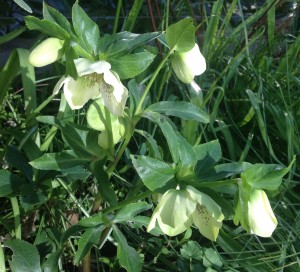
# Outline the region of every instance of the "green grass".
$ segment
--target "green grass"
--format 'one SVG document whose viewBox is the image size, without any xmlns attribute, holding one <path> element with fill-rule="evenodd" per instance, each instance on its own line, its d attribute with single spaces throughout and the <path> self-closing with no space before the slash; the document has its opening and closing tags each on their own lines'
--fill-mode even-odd
<svg viewBox="0 0 300 272">
<path fill-rule="evenodd" d="M 161 0 L 156 8 L 155 1 L 150 1 L 155 17 L 153 21 L 158 31 L 188 15 L 193 17 L 197 26 L 197 38 L 208 65 L 208 70 L 196 80 L 202 88 L 203 96 L 194 96 L 171 75 L 170 66 L 163 69 L 154 83 L 150 99 L 154 101 L 177 97 L 181 100 L 190 101 L 209 113 L 211 120 L 210 124 L 200 124 L 194 121 L 173 121 L 190 143 L 204 143 L 216 139 L 220 141 L 223 153 L 222 162 L 245 161 L 253 163 L 277 163 L 287 166 L 300 152 L 300 95 L 300 49 L 299 18 L 294 14 L 290 20 L 291 27 L 276 24 L 280 21 L 274 16 L 284 12 L 278 1 L 269 1 L 250 16 L 242 13 L 240 0 L 227 1 L 170 1 L 168 8 Z M 286 175 L 280 189 L 271 196 L 271 203 L 279 223 L 271 238 L 261 238 L 248 234 L 230 221 L 226 221 L 217 242 L 213 243 L 200 236 L 197 230 L 174 238 L 150 235 L 141 229 L 130 228 L 125 225 L 118 226 L 126 237 L 129 245 L 135 248 L 144 258 L 143 271 L 178 271 L 272 271 L 300 271 L 300 199 L 299 188 L 300 166 L 298 157 L 290 173 Z M 0 84 L 0 97 L 2 105 L 0 109 L 0 154 L 3 168 L 23 176 L 28 175 L 27 163 L 43 154 L 38 148 L 39 141 L 49 137 L 49 142 L 45 141 L 42 150 L 52 152 L 61 151 L 64 145 L 59 131 L 47 124 L 40 124 L 38 134 L 36 122 L 30 122 L 29 116 L 45 98 L 45 93 L 50 95 L 57 79 L 49 78 L 60 74 L 61 67 L 36 75 L 32 74 L 32 68 L 23 61 L 28 52 L 18 49 L 12 54 L 6 66 L 1 67 Z M 16 198 L 6 199 L 1 197 L 0 228 L 1 235 L 12 234 L 22 238 L 38 247 L 41 253 L 44 246 L 51 246 L 57 250 L 59 232 L 64 232 L 72 223 L 90 213 L 95 203 L 101 208 L 109 207 L 100 197 L 98 203 L 92 202 L 96 194 L 97 180 L 83 177 L 89 170 L 81 173 L 83 182 L 78 181 L 67 184 L 56 183 L 46 176 L 35 197 L 40 197 L 39 204 L 27 211 L 21 206 L 21 226 L 13 226 L 19 219 L 13 220 L 17 209 Z M 112 176 L 112 189 L 120 200 L 133 196 L 144 187 L 128 162 L 130 154 L 144 154 L 150 145 L 142 136 L 136 134 L 126 150 L 124 157 Z M 132 9 L 119 4 L 113 30 L 141 31 L 146 16 L 145 30 L 153 29 L 147 1 L 131 1 Z M 102 249 L 94 247 L 91 252 L 92 266 L 99 271 L 123 271 L 116 259 L 116 247 L 108 241 Z M 61 266 L 67 271 L 78 271 L 73 262 L 80 237 L 77 233 L 65 243 Z M 196 241 L 203 254 L 201 258 L 185 258 L 182 252 L 189 241 Z M 138 128 L 147 131 L 159 145 L 162 138 L 157 127 L 146 122 L 141 122 Z M 59 117 L 72 119 L 84 123 L 83 112 L 76 115 L 66 111 Z M 43 115 L 51 115 L 58 102 L 52 101 L 49 107 L 42 110 Z M 202 4 L 212 4 L 212 13 L 202 12 Z M 232 14 L 240 15 L 240 24 L 232 25 Z M 7 267 L 11 252 L 4 247 Z M 41 81 L 41 85 L 32 85 L 36 78 Z M 231 195 L 223 193 L 224 199 L 232 199 Z M 18 160 L 8 155 L 19 154 Z M 48 200 L 43 201 L 46 191 Z M 145 215 L 150 216 L 152 212 L 146 211 Z M 46 237 L 51 237 L 45 245 Z M 159 10 L 161 20 L 157 19 Z M 279 31 L 280 27 L 284 27 L 284 31 Z"/>
</svg>

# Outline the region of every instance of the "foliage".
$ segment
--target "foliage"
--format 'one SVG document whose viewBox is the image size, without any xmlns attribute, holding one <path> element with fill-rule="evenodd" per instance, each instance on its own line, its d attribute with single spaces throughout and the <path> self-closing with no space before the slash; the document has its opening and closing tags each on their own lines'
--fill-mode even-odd
<svg viewBox="0 0 300 272">
<path fill-rule="evenodd" d="M 9 31 L 0 38 L 0 45 L 8 45 L 20 37 L 28 37 L 31 49 L 13 48 L 0 71 L 0 152 L 2 164 L 0 171 L 0 199 L 2 206 L 0 217 L 1 242 L 0 253 L 0 271 L 103 271 L 193 271 L 296 271 L 300 269 L 299 252 L 300 215 L 299 210 L 299 161 L 296 156 L 300 153 L 299 136 L 299 95 L 300 69 L 299 3 L 292 1 L 288 4 L 281 1 L 251 1 L 152 1 L 111 1 L 102 9 L 89 1 L 63 1 L 56 9 L 45 3 L 38 7 L 38 1 L 18 1 L 16 7 L 32 14 L 24 17 L 24 25 Z M 192 73 L 193 82 L 186 85 L 172 68 L 175 55 L 190 52 L 196 41 L 206 61 L 206 72 L 199 77 Z M 272 220 L 271 230 L 262 224 L 250 207 L 257 207 Z M 52 56 L 39 66 L 41 54 L 47 56 L 47 51 Z M 109 13 L 116 15 L 113 22 L 104 22 Z M 55 48 L 48 42 L 40 43 L 54 38 Z M 200 228 L 205 220 L 211 225 Z M 213 236 L 204 234 L 212 228 Z"/>
</svg>

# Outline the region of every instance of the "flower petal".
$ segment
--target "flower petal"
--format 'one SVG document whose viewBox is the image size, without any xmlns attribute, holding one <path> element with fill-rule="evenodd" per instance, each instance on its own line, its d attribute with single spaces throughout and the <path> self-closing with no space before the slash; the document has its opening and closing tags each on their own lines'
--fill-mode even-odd
<svg viewBox="0 0 300 272">
<path fill-rule="evenodd" d="M 196 43 L 192 50 L 189 51 L 184 53 L 181 53 L 182 55 L 183 60 L 195 76 L 196 75 L 201 75 L 206 69 L 206 63 L 205 59 L 201 53 L 198 45 Z"/>
<path fill-rule="evenodd" d="M 108 62 L 104 61 L 93 61 L 83 58 L 78 58 L 80 59 L 75 59 L 74 61 L 78 75 L 79 76 L 80 76 L 86 75 L 94 73 L 101 74 L 105 72 L 110 70 L 111 66 Z"/>
<path fill-rule="evenodd" d="M 192 223 L 192 219 L 191 214 L 195 211 L 196 203 L 191 200 L 188 196 L 187 192 L 173 189 L 171 189 L 164 194 L 160 202 L 156 208 L 154 212 L 151 220 L 148 227 L 148 231 L 154 228 L 156 219 L 158 222 L 159 226 L 164 233 L 170 236 L 174 236 L 179 234 L 185 231 Z"/>
<path fill-rule="evenodd" d="M 224 216 L 219 205 L 209 196 L 206 194 L 199 191 L 193 187 L 191 186 L 187 186 L 187 191 L 189 192 L 190 196 L 193 200 L 201 205 L 205 206 L 211 216 L 216 219 L 216 220 L 221 222 L 224 218 Z"/>
<path fill-rule="evenodd" d="M 64 76 L 62 76 L 56 84 L 54 88 L 53 93 L 55 95 L 58 93 L 62 86 L 63 85 L 66 83 L 66 79 L 68 79 Z"/>
<path fill-rule="evenodd" d="M 196 209 L 192 216 L 193 218 L 193 222 L 203 236 L 213 241 L 216 241 L 217 235 L 218 237 L 219 230 L 222 226 L 222 222 L 218 221 L 213 217 L 212 217 L 210 213 L 206 207 L 198 204 Z"/>
<path fill-rule="evenodd" d="M 112 113 L 118 116 L 122 115 L 123 112 L 125 107 L 126 101 L 128 97 L 128 91 L 125 87 L 121 82 L 117 74 L 110 70 L 104 73 L 104 81 L 106 81 L 102 83 L 100 87 L 101 98 L 103 103 L 110 111 Z"/>
<path fill-rule="evenodd" d="M 261 190 L 254 189 L 251 193 L 249 202 L 248 203 L 248 216 L 250 231 L 255 234 L 262 237 L 270 237 L 277 226 L 278 223 L 276 218 L 271 207 L 267 196 L 265 192 Z"/>
<path fill-rule="evenodd" d="M 68 77 L 65 79 L 64 92 L 65 96 L 68 103 L 72 110 L 73 109 L 78 109 L 83 107 L 86 102 L 90 99 L 97 97 L 99 94 L 99 83 L 97 82 L 93 82 L 93 83 L 87 78 L 82 77 L 78 77 L 76 81 L 72 77 Z"/>
</svg>

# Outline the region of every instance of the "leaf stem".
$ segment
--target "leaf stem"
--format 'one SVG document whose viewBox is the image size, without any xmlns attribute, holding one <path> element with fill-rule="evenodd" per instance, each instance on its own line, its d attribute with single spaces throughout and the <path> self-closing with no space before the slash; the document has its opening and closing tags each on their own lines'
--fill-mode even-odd
<svg viewBox="0 0 300 272">
<path fill-rule="evenodd" d="M 16 197 L 11 197 L 10 199 L 13 211 L 15 227 L 15 236 L 17 239 L 21 239 L 21 230 L 20 215 L 20 211 L 18 201 Z"/>
<path fill-rule="evenodd" d="M 140 114 L 142 106 L 143 103 L 147 95 L 155 80 L 163 66 L 172 53 L 173 53 L 174 49 L 171 49 L 164 58 L 154 72 L 153 75 L 150 80 L 144 91 L 144 92 L 141 98 L 134 114 L 135 116 Z"/>
</svg>

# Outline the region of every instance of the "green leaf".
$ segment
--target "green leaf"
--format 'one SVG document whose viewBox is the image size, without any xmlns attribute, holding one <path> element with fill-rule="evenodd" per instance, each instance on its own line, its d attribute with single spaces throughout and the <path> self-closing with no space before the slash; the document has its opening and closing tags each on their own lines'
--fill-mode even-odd
<svg viewBox="0 0 300 272">
<path fill-rule="evenodd" d="M 144 201 L 140 201 L 142 202 L 131 203 L 120 209 L 117 213 L 113 220 L 114 222 L 115 223 L 128 221 L 132 221 L 133 217 L 142 212 L 151 208 L 153 206 Z"/>
<path fill-rule="evenodd" d="M 33 30 L 37 30 L 50 36 L 55 37 L 56 37 L 63 40 L 67 40 L 70 38 L 70 34 L 67 31 L 57 24 L 47 19 L 45 19 L 41 20 L 33 16 L 26 16 L 24 19 L 28 29 Z"/>
<path fill-rule="evenodd" d="M 281 168 L 281 166 L 280 165 L 270 164 L 254 164 L 251 168 L 247 169 L 244 173 L 241 174 L 242 180 L 253 187 L 251 188 L 259 189 L 272 190 L 276 190 L 280 185 L 282 181 L 283 176 L 285 175 L 289 172 L 291 167 L 295 160 L 295 157 L 289 166 L 285 168 Z"/>
<path fill-rule="evenodd" d="M 100 226 L 86 230 L 83 234 L 79 240 L 78 245 L 78 249 L 75 255 L 75 264 L 78 264 L 86 255 L 92 247 L 94 245 L 98 243 L 102 232 L 105 228 L 105 226 L 104 225 L 100 225 Z"/>
<path fill-rule="evenodd" d="M 127 55 L 115 58 L 109 59 L 109 61 L 112 66 L 112 70 L 114 70 L 119 76 L 122 79 L 132 78 L 136 76 L 145 70 L 152 62 L 155 57 L 155 55 L 149 52 L 142 52 L 138 53 L 130 54 Z"/>
<path fill-rule="evenodd" d="M 52 170 L 61 171 L 83 164 L 85 164 L 91 160 L 91 156 L 81 157 L 77 157 L 73 151 L 62 151 L 64 152 L 56 153 L 47 153 L 43 155 L 43 156 L 37 159 L 30 162 L 30 165 L 37 169 L 44 170 Z"/>
<path fill-rule="evenodd" d="M 198 161 L 195 167 L 195 175 L 197 176 L 197 180 L 202 181 L 215 181 L 224 179 L 233 175 L 239 174 L 243 172 L 251 166 L 251 164 L 250 163 L 242 162 L 228 163 L 217 165 L 213 167 L 210 167 L 205 171 L 202 170 L 206 168 L 203 166 L 203 162 L 208 163 L 210 162 L 204 160 L 204 161 L 200 160 L 202 161 Z"/>
<path fill-rule="evenodd" d="M 125 237 L 122 233 L 117 227 L 116 225 L 113 225 L 114 234 L 115 238 L 118 243 L 117 252 L 117 257 L 119 260 L 120 265 L 126 269 L 127 271 L 134 272 L 140 272 L 142 268 L 142 264 L 141 259 L 138 253 L 133 247 L 129 246 Z"/>
<path fill-rule="evenodd" d="M 62 251 L 61 250 L 57 250 L 59 251 L 53 252 L 48 256 L 46 261 L 45 262 L 43 268 L 45 269 L 42 271 L 47 272 L 57 272 L 59 271 L 59 267 L 58 264 L 60 256 Z"/>
<path fill-rule="evenodd" d="M 202 260 L 203 254 L 203 252 L 200 245 L 197 242 L 193 241 L 189 241 L 185 244 L 184 244 L 180 250 L 180 253 L 182 257 L 188 259 L 188 260 L 193 259 L 198 260 Z"/>
<path fill-rule="evenodd" d="M 25 1 L 21 0 L 15 0 L 13 1 L 23 9 L 30 13 L 32 13 L 32 9 L 30 7 Z"/>
<path fill-rule="evenodd" d="M 141 178 L 145 186 L 152 191 L 159 191 L 167 186 L 168 187 L 177 187 L 173 179 L 175 174 L 175 170 L 168 164 L 164 162 L 154 159 L 150 157 L 142 156 L 131 156 L 132 161 L 135 168 L 137 172 Z"/>
<path fill-rule="evenodd" d="M 16 148 L 15 146 L 9 145 L 7 148 L 6 152 L 5 157 L 6 160 L 9 165 L 16 168 L 22 172 L 27 179 L 28 180 L 32 180 L 33 173 L 32 169 L 33 168 L 29 165 L 28 160 L 21 151 Z"/>
<path fill-rule="evenodd" d="M 24 32 L 27 28 L 24 26 L 21 27 L 10 32 L 0 37 L 0 46 L 5 43 L 17 37 Z"/>
<path fill-rule="evenodd" d="M 12 250 L 14 254 L 13 255 L 12 260 L 10 264 L 11 270 L 13 272 L 41 272 L 40 262 L 40 258 L 37 248 L 32 245 L 24 241 L 17 239 L 13 239 L 15 240 L 9 240 L 4 244 Z"/>
<path fill-rule="evenodd" d="M 131 52 L 131 51 L 139 46 L 143 46 L 146 43 L 152 40 L 160 35 L 158 32 L 147 33 L 141 34 L 137 34 L 129 32 L 122 32 L 115 34 L 111 35 L 107 35 L 103 37 L 99 40 L 99 46 L 101 49 L 101 51 L 105 51 L 105 56 L 109 59 L 117 55 L 120 55 Z"/>
<path fill-rule="evenodd" d="M 185 18 L 178 22 L 169 26 L 166 30 L 166 40 L 171 50 L 175 50 L 181 52 L 186 52 L 190 50 L 194 47 L 195 43 L 195 28 L 193 24 L 193 19 L 191 18 Z"/>
<path fill-rule="evenodd" d="M 185 120 L 195 120 L 204 123 L 209 123 L 209 117 L 207 113 L 201 110 L 190 102 L 180 101 L 164 101 L 153 104 L 146 109 L 146 111 L 151 111 L 160 113 L 164 113 L 166 115 L 176 116 Z"/>
<path fill-rule="evenodd" d="M 93 21 L 91 19 L 80 6 L 79 6 L 77 1 L 76 1 L 72 8 L 72 20 L 74 29 L 76 34 L 79 39 L 79 41 L 84 49 L 88 52 L 93 55 L 98 55 L 98 41 L 100 37 L 100 32 L 97 24 Z"/>
<path fill-rule="evenodd" d="M 21 185 L 20 188 L 20 201 L 21 205 L 25 212 L 32 210 L 35 206 L 40 205 L 46 202 L 47 200 L 48 199 L 46 194 L 45 194 L 40 190 L 35 187 L 34 184 L 30 183 L 29 183 Z"/>
<path fill-rule="evenodd" d="M 4 197 L 14 192 L 14 189 L 20 186 L 23 182 L 19 177 L 6 170 L 0 170 L 0 197 Z"/>
<path fill-rule="evenodd" d="M 212 159 L 215 163 L 221 159 L 222 153 L 220 144 L 218 140 L 215 140 L 213 141 L 195 146 L 194 147 L 194 152 L 196 153 L 197 159 L 198 160 L 202 160 L 208 156 Z"/>
<path fill-rule="evenodd" d="M 62 15 L 59 11 L 53 8 L 44 2 L 43 3 L 43 18 L 53 22 L 60 26 L 69 33 L 69 34 L 74 35 L 70 24 L 66 17 Z"/>
<path fill-rule="evenodd" d="M 66 123 L 58 122 L 60 128 L 63 134 L 63 138 L 66 143 L 73 149 L 75 154 L 79 157 L 86 158 L 90 156 L 95 156 L 100 158 L 104 156 L 103 151 L 98 144 L 98 140 L 99 132 L 77 124 L 69 122 Z"/>
<path fill-rule="evenodd" d="M 109 224 L 110 223 L 107 219 L 103 217 L 102 213 L 99 213 L 99 214 L 80 220 L 77 224 L 72 226 L 66 230 L 63 234 L 61 238 L 61 244 L 62 244 L 67 241 L 67 239 L 81 231 L 91 228 L 96 228 L 105 223 Z"/>
<path fill-rule="evenodd" d="M 216 251 L 212 248 L 207 248 L 204 253 L 203 264 L 206 268 L 207 267 L 215 266 L 220 269 L 223 265 L 223 263 L 220 257 Z"/>
<path fill-rule="evenodd" d="M 178 163 L 180 159 L 179 145 L 178 143 L 177 136 L 174 129 L 173 128 L 169 123 L 163 116 L 159 114 L 154 112 L 147 111 L 143 113 L 143 116 L 158 124 L 162 131 L 165 138 L 166 138 L 170 153 L 172 157 L 173 161 L 173 162 Z"/>
<path fill-rule="evenodd" d="M 110 183 L 108 173 L 104 171 L 104 166 L 106 162 L 105 158 L 104 160 L 95 161 L 91 163 L 90 167 L 92 171 L 92 172 L 97 180 L 98 184 L 98 190 L 101 195 L 101 197 L 111 205 L 113 206 L 117 205 L 117 198 L 114 191 L 111 186 L 111 181 Z"/>
</svg>

